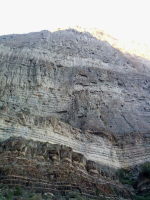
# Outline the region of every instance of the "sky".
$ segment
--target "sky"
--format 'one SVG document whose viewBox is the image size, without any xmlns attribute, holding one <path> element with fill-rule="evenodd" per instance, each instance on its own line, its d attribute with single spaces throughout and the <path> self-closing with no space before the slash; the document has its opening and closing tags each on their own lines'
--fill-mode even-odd
<svg viewBox="0 0 150 200">
<path fill-rule="evenodd" d="M 150 15 L 150 0 L 0 0 L 0 35 L 16 33 L 25 33 L 38 31 L 43 30 L 47 30 L 51 31 L 58 28 L 70 27 L 79 26 L 86 28 L 97 28 L 103 30 L 112 35 L 119 38 L 124 39 L 135 40 L 145 42 L 150 42 L 150 29 L 149 25 Z"/>
</svg>

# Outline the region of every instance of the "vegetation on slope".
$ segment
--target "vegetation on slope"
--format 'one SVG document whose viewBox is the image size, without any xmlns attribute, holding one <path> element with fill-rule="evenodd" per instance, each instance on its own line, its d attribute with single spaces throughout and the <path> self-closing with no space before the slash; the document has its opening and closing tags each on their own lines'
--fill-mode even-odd
<svg viewBox="0 0 150 200">
<path fill-rule="evenodd" d="M 146 162 L 137 168 L 136 173 L 134 172 L 135 168 L 133 169 L 121 169 L 117 171 L 117 175 L 119 179 L 119 181 L 123 184 L 128 185 L 132 188 L 134 189 L 134 193 L 133 198 L 135 200 L 150 200 L 150 162 Z M 138 174 L 137 172 L 138 170 Z"/>
<path fill-rule="evenodd" d="M 0 200 L 92 200 L 94 199 L 84 197 L 78 192 L 68 192 L 67 194 L 63 195 L 59 193 L 59 194 L 54 195 L 51 193 L 37 193 L 30 190 L 26 190 L 18 186 L 16 187 L 9 187 L 6 185 L 1 184 L 0 187 Z M 105 198 L 98 198 L 98 200 L 105 200 Z"/>
</svg>

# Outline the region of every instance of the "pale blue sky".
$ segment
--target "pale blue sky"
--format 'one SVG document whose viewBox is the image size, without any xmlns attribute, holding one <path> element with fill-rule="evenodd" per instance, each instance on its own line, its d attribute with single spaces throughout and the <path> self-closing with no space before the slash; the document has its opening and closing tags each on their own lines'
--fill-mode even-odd
<svg viewBox="0 0 150 200">
<path fill-rule="evenodd" d="M 104 30 L 109 33 L 122 38 L 139 40 L 142 41 L 150 41 L 150 30 L 149 26 L 150 14 L 150 0 L 0 0 L 0 35 L 4 34 L 19 33 L 25 33 L 34 31 L 45 30 L 51 30 L 55 28 L 64 27 L 80 26 L 85 27 L 95 27 Z"/>
</svg>

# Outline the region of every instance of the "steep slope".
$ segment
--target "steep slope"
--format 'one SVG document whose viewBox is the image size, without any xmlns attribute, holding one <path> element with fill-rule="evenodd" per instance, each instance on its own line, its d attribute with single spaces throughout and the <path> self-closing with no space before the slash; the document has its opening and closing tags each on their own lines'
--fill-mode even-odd
<svg viewBox="0 0 150 200">
<path fill-rule="evenodd" d="M 45 31 L 38 33 L 33 33 L 25 35 L 13 35 L 0 37 L 0 42 L 1 46 L 0 51 L 1 58 L 0 62 L 1 70 L 0 76 L 1 90 L 1 105 L 5 107 L 4 103 L 8 103 L 7 109 L 4 113 L 16 115 L 22 109 L 29 110 L 30 114 L 36 116 L 41 116 L 45 117 L 54 116 L 68 123 L 74 127 L 81 128 L 82 130 L 89 129 L 96 131 L 103 129 L 116 133 L 145 132 L 149 131 L 149 82 L 150 78 L 148 74 L 140 73 L 133 67 L 131 62 L 120 52 L 112 47 L 106 42 L 98 40 L 87 33 L 82 33 L 72 30 L 60 31 L 52 33 Z M 18 105 L 18 109 L 12 107 Z"/>
<path fill-rule="evenodd" d="M 77 191 L 81 193 L 85 197 L 92 199 L 97 199 L 101 198 L 106 197 L 106 199 L 116 199 L 116 197 L 130 199 L 130 194 L 127 189 L 124 188 L 123 185 L 118 182 L 114 172 L 105 167 L 103 170 L 96 165 L 96 163 L 86 159 L 83 155 L 79 153 L 73 152 L 71 148 L 64 145 L 53 145 L 48 143 L 34 142 L 31 140 L 26 140 L 22 138 L 10 138 L 10 139 L 0 143 L 1 152 L 0 171 L 0 184 L 7 184 L 11 186 L 19 185 L 18 183 L 22 186 L 27 189 L 34 189 L 34 191 L 43 192 L 50 192 L 56 195 L 60 192 L 66 194 L 70 191 Z"/>
<path fill-rule="evenodd" d="M 96 163 L 95 165 L 102 169 L 109 167 L 109 176 L 112 181 L 111 174 L 115 169 L 132 167 L 150 160 L 150 117 L 149 91 L 150 77 L 148 72 L 150 72 L 148 64 L 142 69 L 143 63 L 149 63 L 149 61 L 140 59 L 125 54 L 111 46 L 108 42 L 99 40 L 87 32 L 81 32 L 71 29 L 54 32 L 44 31 L 22 35 L 9 35 L 0 37 L 0 139 L 5 140 L 13 136 L 21 137 L 34 140 L 36 146 L 36 141 L 47 142 L 51 144 L 64 145 L 71 148 L 73 152 L 80 154 L 88 161 Z M 1 153 L 1 157 L 5 154 L 3 149 Z"/>
</svg>

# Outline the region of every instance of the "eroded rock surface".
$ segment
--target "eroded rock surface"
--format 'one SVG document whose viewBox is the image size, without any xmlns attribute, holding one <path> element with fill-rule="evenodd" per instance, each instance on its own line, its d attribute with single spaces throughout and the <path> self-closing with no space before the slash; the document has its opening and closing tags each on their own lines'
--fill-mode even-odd
<svg viewBox="0 0 150 200">
<path fill-rule="evenodd" d="M 46 184 L 51 184 L 52 179 L 66 177 L 65 181 L 73 179 L 76 181 L 76 179 L 94 188 L 94 184 L 100 184 L 101 176 L 107 176 L 107 179 L 115 180 L 111 169 L 107 174 L 107 167 L 115 170 L 121 168 L 128 168 L 145 162 L 150 161 L 150 95 L 149 93 L 150 81 L 148 61 L 139 59 L 122 53 L 118 50 L 112 47 L 108 42 L 99 40 L 94 37 L 89 33 L 85 32 L 80 32 L 71 29 L 62 31 L 52 32 L 44 31 L 22 35 L 9 35 L 0 37 L 0 137 L 3 141 L 1 155 L 1 170 L 4 170 L 3 163 L 8 164 L 7 159 L 12 160 L 12 163 L 20 163 L 13 166 L 11 171 L 9 166 L 5 178 L 15 174 L 14 170 L 17 166 L 21 169 L 15 177 L 22 175 L 25 165 L 29 165 L 25 172 L 27 177 L 32 179 L 36 178 L 48 181 Z M 15 140 L 7 143 L 5 150 L 5 140 L 13 136 L 22 137 L 17 144 Z M 57 171 L 56 174 L 52 172 L 52 176 L 47 176 L 48 168 L 51 164 L 58 167 L 52 169 Z M 98 183 L 90 175 L 91 173 L 98 177 Z M 108 186 L 104 190 L 112 187 L 110 181 Z M 27 143 L 26 139 L 34 140 Z M 66 165 L 70 167 L 65 171 Z M 71 174 L 78 174 L 75 176 L 71 177 Z M 143 67 L 143 62 L 148 64 Z M 80 172 L 76 171 L 78 167 Z M 42 162 L 44 166 L 42 169 Z"/>
<path fill-rule="evenodd" d="M 150 126 L 149 115 L 150 117 L 149 98 L 149 86 L 150 78 L 148 73 L 142 72 L 123 54 L 112 47 L 106 42 L 98 40 L 88 33 L 84 33 L 73 30 L 68 30 L 64 31 L 59 31 L 51 33 L 47 31 L 43 31 L 38 33 L 32 33 L 24 35 L 0 36 L 0 86 L 1 96 L 0 101 L 1 111 L 1 115 L 7 115 L 16 119 L 27 115 L 40 117 L 45 117 L 54 116 L 61 120 L 68 123 L 74 127 L 84 130 L 89 130 L 99 131 L 103 129 L 118 134 L 134 132 L 148 132 Z"/>
<path fill-rule="evenodd" d="M 115 174 L 115 170 L 103 167 L 92 161 L 86 159 L 82 154 L 75 152 L 69 147 L 62 145 L 56 145 L 47 143 L 37 142 L 30 140 L 26 140 L 20 137 L 21 138 L 11 138 L 0 143 L 0 184 L 6 184 L 10 186 L 14 186 L 19 185 L 27 189 L 39 192 L 50 192 L 57 195 L 59 191 L 62 194 L 66 194 L 70 191 L 78 191 L 81 195 L 86 197 L 90 199 L 110 199 L 114 200 L 127 199 L 131 199 L 131 195 L 128 191 L 118 180 Z"/>
</svg>

